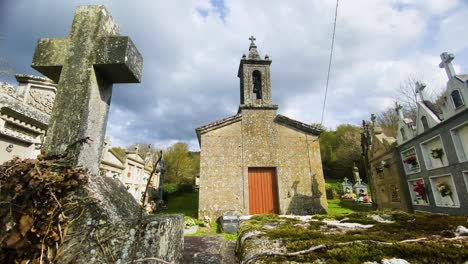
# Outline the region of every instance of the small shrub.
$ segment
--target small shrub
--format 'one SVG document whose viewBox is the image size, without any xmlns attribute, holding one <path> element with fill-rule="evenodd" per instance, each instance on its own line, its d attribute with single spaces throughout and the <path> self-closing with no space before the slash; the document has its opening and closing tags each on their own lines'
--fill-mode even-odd
<svg viewBox="0 0 468 264">
<path fill-rule="evenodd" d="M 179 186 L 178 185 L 173 183 L 168 183 L 170 184 L 164 184 L 163 187 L 163 191 L 164 193 L 169 195 L 175 193 L 179 190 Z"/>
</svg>

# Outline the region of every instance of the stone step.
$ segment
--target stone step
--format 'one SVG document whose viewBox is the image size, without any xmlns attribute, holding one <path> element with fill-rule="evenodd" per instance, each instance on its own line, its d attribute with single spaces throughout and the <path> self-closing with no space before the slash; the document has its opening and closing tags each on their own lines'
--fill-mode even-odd
<svg viewBox="0 0 468 264">
<path fill-rule="evenodd" d="M 235 241 L 225 241 L 222 236 L 185 236 L 184 239 L 184 246 L 183 259 L 182 263 L 201 264 L 230 264 L 239 263 L 235 255 Z"/>
</svg>

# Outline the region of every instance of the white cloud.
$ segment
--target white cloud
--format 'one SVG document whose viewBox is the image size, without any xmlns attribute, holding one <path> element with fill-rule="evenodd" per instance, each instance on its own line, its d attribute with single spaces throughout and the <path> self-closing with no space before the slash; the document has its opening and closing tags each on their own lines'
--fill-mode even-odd
<svg viewBox="0 0 468 264">
<path fill-rule="evenodd" d="M 239 100 L 239 83 L 237 71 L 242 53 L 248 53 L 248 36 L 255 34 L 259 50 L 262 56 L 267 53 L 273 61 L 271 68 L 273 102 L 280 105 L 279 112 L 303 122 L 320 122 L 335 5 L 334 1 L 263 1 L 227 0 L 222 11 L 209 0 L 197 1 L 155 1 L 145 0 L 137 3 L 107 1 L 103 2 L 120 26 L 122 34 L 130 36 L 144 57 L 143 83 L 138 85 L 115 85 L 108 128 L 108 133 L 117 145 L 129 145 L 137 142 L 163 146 L 180 140 L 188 142 L 192 148 L 198 148 L 194 128 L 236 113 Z M 455 0 L 440 1 L 380 0 L 340 1 L 334 56 L 324 125 L 331 127 L 344 123 L 360 124 L 361 120 L 390 106 L 399 84 L 415 74 L 426 80 L 428 87 L 442 87 L 446 81 L 444 71 L 438 68 L 439 54 L 446 49 L 456 53 L 456 70 L 467 69 L 465 49 L 468 42 L 463 31 L 464 21 L 468 14 L 468 7 Z M 7 37 L 5 50 L 0 50 L 19 71 L 35 73 L 28 69 L 37 37 L 66 37 L 71 24 L 74 4 L 59 0 L 45 0 L 28 3 L 28 12 L 24 12 L 25 1 L 10 1 L 9 14 L 1 31 Z M 53 16 L 46 16 L 52 7 L 59 7 L 61 11 Z M 80 4 L 97 2 L 88 0 Z"/>
</svg>

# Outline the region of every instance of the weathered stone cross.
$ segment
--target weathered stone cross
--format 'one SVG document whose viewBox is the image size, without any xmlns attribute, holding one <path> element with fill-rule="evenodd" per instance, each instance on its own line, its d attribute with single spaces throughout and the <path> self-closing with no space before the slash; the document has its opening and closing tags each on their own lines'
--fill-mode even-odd
<svg viewBox="0 0 468 264">
<path fill-rule="evenodd" d="M 418 93 L 420 95 L 421 101 L 425 101 L 426 100 L 424 92 L 424 90 L 426 86 L 426 84 L 422 82 L 416 81 L 415 83 L 416 93 Z"/>
<path fill-rule="evenodd" d="M 57 93 L 44 145 L 46 155 L 57 155 L 67 151 L 72 158 L 73 165 L 87 167 L 92 174 L 97 175 L 105 133 L 112 92 L 112 83 L 140 83 L 143 59 L 129 37 L 119 36 L 119 29 L 104 6 L 82 6 L 77 8 L 69 37 L 57 39 L 44 38 L 39 40 L 31 66 L 57 83 Z M 88 139 L 88 143 L 82 144 Z"/>
<path fill-rule="evenodd" d="M 446 52 L 443 52 L 440 56 L 442 61 L 441 62 L 439 65 L 440 68 L 445 68 L 445 70 L 449 79 L 449 80 L 455 76 L 456 74 L 456 73 L 452 64 L 453 63 L 451 63 L 454 58 L 454 55 Z"/>
</svg>

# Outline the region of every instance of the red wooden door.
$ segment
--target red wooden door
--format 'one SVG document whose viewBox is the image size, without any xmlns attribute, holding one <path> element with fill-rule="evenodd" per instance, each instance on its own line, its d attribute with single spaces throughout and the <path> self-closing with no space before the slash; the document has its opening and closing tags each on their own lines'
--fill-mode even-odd
<svg viewBox="0 0 468 264">
<path fill-rule="evenodd" d="M 278 207 L 277 183 L 276 178 L 276 168 L 249 168 L 248 171 L 249 180 L 248 178 L 249 188 L 249 212 L 251 215 L 254 214 L 275 213 L 276 214 L 279 212 Z"/>
</svg>

